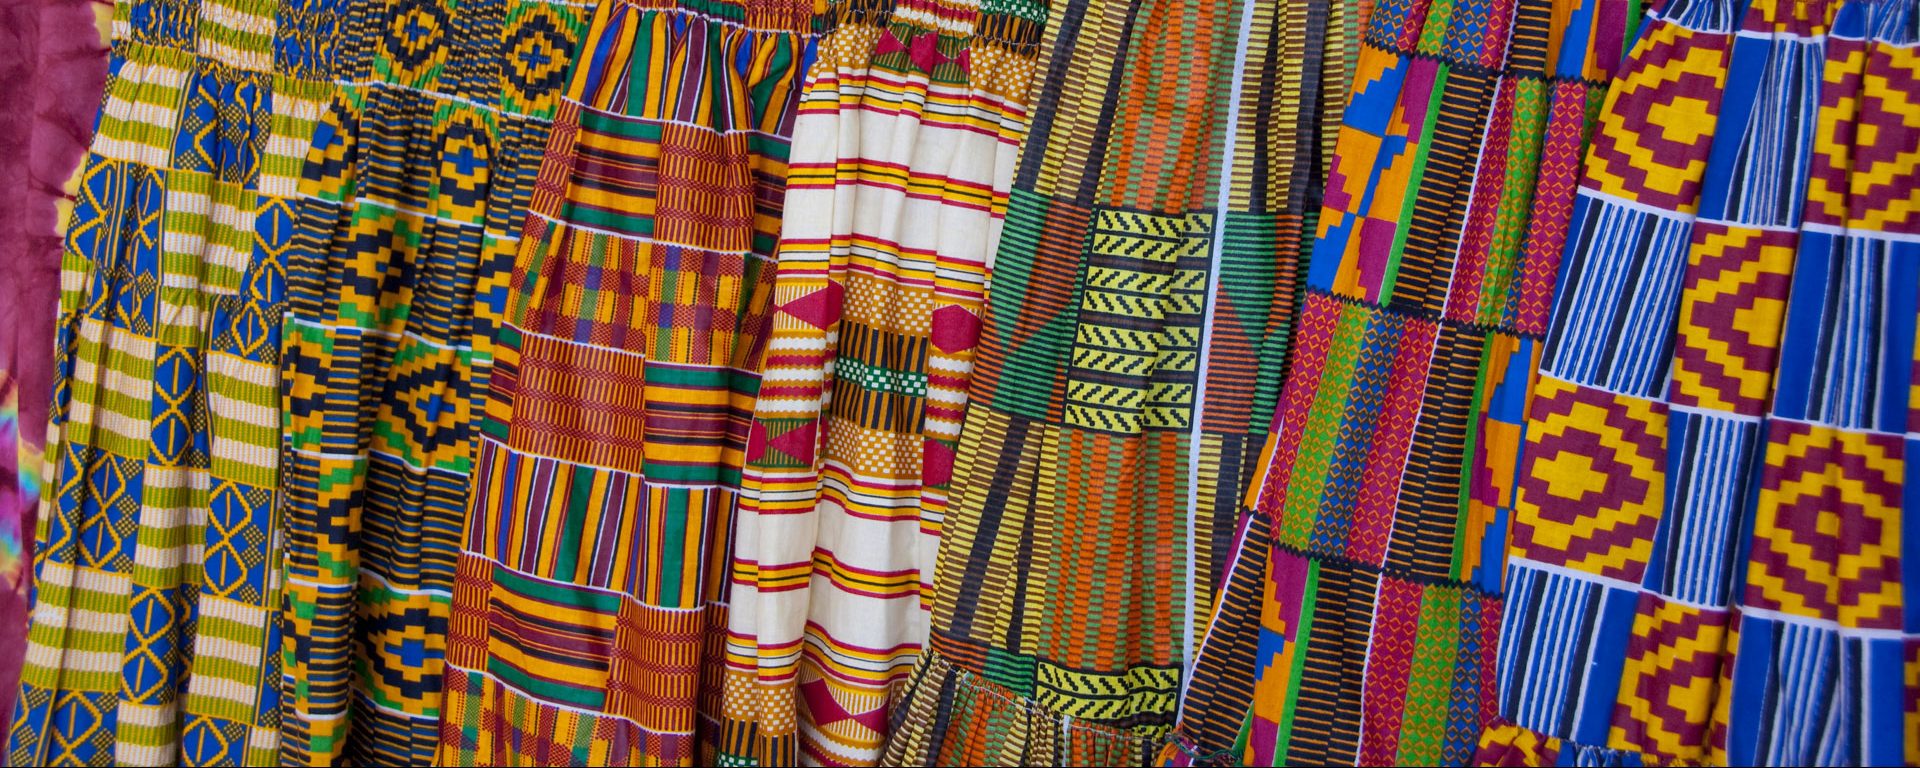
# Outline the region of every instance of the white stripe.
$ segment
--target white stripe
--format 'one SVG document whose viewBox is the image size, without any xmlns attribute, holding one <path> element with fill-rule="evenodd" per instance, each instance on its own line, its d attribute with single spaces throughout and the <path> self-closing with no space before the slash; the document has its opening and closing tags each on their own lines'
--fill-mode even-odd
<svg viewBox="0 0 1920 768">
<path fill-rule="evenodd" d="M 1246 64 L 1256 4 L 1253 0 L 1241 0 L 1242 9 L 1231 83 L 1226 109 L 1227 123 L 1214 208 L 1215 212 L 1206 292 L 1202 298 L 1204 308 L 1196 369 L 1196 381 L 1190 419 L 1189 460 L 1184 549 L 1185 591 L 1182 615 L 1182 674 L 1176 716 L 1183 713 L 1191 680 L 1196 650 L 1194 640 L 1196 580 L 1198 576 L 1194 554 L 1197 544 L 1196 518 L 1198 511 L 1203 447 L 1203 429 L 1212 334 L 1216 319 L 1224 237 L 1233 185 Z M 1216 488 L 1215 508 L 1222 493 Z M 1232 507 L 1237 518 L 1238 504 Z"/>
</svg>

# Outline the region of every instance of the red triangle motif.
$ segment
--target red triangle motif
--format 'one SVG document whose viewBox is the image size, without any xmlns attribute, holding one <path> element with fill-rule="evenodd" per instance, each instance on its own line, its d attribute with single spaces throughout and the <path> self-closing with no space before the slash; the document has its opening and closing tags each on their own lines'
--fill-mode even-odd
<svg viewBox="0 0 1920 768">
<path fill-rule="evenodd" d="M 783 306 L 780 311 L 796 319 L 823 330 L 829 327 L 840 319 L 844 293 L 844 287 L 838 283 L 830 283 L 820 289 L 794 299 Z"/>
</svg>

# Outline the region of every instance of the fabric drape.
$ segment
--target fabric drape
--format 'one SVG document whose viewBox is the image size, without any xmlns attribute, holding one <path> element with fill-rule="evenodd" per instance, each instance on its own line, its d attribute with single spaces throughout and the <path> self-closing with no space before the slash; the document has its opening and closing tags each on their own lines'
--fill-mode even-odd
<svg viewBox="0 0 1920 768">
<path fill-rule="evenodd" d="M 1309 230 L 1357 35 L 1355 7 L 1345 4 L 1225 0 L 1195 3 L 1079 1 L 1049 9 L 1035 115 L 1014 179 L 1006 225 L 994 263 L 968 411 L 960 437 L 935 575 L 929 651 L 912 674 L 884 760 L 887 764 L 1137 764 L 1153 757 L 1173 724 L 1183 676 L 1204 626 L 1234 526 L 1235 499 L 1254 466 L 1284 370 L 1304 233 Z"/>
<path fill-rule="evenodd" d="M 106 90 L 63 249 L 54 392 L 47 461 L 59 463 L 36 537 L 34 621 L 8 748 L 13 765 L 277 764 L 280 744 L 279 416 L 279 362 L 284 263 L 275 256 L 288 200 L 298 195 L 300 169 L 334 64 L 338 7 L 308 2 L 132 0 L 117 6 Z"/>
<path fill-rule="evenodd" d="M 1567 235 L 1579 165 L 1595 111 L 1633 36 L 1640 8 L 1624 0 L 1530 0 L 1486 2 L 1393 1 L 1373 6 L 1327 184 L 1290 373 L 1263 475 L 1248 491 L 1251 510 L 1187 700 L 1180 738 L 1166 756 L 1172 763 L 1464 764 L 1491 712 L 1493 642 L 1501 613 L 1502 556 L 1512 515 L 1511 464 Z"/>
<path fill-rule="evenodd" d="M 1517 466 L 1518 499 L 1499 652 L 1498 722 L 1483 735 L 1478 760 L 1503 765 L 1708 763 L 1726 765 L 1894 765 L 1920 762 L 1920 604 L 1913 595 L 1920 506 L 1920 356 L 1915 330 L 1920 304 L 1920 113 L 1913 108 L 1920 89 L 1920 11 L 1912 0 L 1670 0 L 1656 10 L 1602 111 L 1576 203 L 1574 229 Z"/>
<path fill-rule="evenodd" d="M 759 765 L 873 765 L 888 733 L 889 705 L 926 643 L 934 561 L 980 328 L 980 314 L 1020 143 L 1031 111 L 1028 96 L 1046 6 L 1038 2 L 847 0 L 833 5 L 797 113 L 766 355 L 734 543 L 728 659 L 726 748 Z"/>
<path fill-rule="evenodd" d="M 351 15 L 334 28 L 339 61 L 301 178 L 300 197 L 277 224 L 288 274 L 284 375 L 286 569 L 284 758 L 295 764 L 426 764 L 436 754 L 442 710 L 442 680 L 459 538 L 467 509 L 475 429 L 492 367 L 492 342 L 511 262 L 558 102 L 591 11 L 562 0 L 334 0 Z"/>
<path fill-rule="evenodd" d="M 812 0 L 610 0 L 600 3 L 558 112 L 512 269 L 479 445 L 447 636 L 446 712 L 439 732 L 441 765 L 711 765 L 718 759 L 731 534 L 763 356 L 795 108 L 814 42 Z"/>
</svg>

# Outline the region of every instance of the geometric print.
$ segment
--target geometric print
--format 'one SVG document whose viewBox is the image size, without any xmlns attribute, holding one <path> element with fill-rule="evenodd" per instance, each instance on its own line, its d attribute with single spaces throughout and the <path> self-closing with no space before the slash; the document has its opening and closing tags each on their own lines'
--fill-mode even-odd
<svg viewBox="0 0 1920 768">
<path fill-rule="evenodd" d="M 1683 290 L 1685 298 L 1679 313 L 1670 398 L 1676 404 L 1754 416 L 1763 415 L 1769 393 L 1767 389 L 1778 354 L 1794 255 L 1794 237 L 1776 230 L 1761 230 L 1703 223 L 1696 228 Z"/>
<path fill-rule="evenodd" d="M 1301 256 L 1335 129 L 1359 47 L 1356 5 L 1244 0 L 1132 7 L 1075 1 L 1044 10 L 987 2 L 982 16 L 1007 15 L 987 36 L 1002 42 L 1042 21 L 1050 25 L 1035 49 L 1033 119 L 1017 159 L 994 173 L 994 187 L 1011 180 L 991 257 L 991 289 L 982 308 L 964 417 L 958 417 L 945 510 L 919 510 L 939 539 L 926 596 L 931 627 L 925 647 L 898 694 L 882 764 L 1137 764 L 1151 760 L 1174 725 L 1236 527 L 1236 512 L 1277 406 L 1304 274 Z M 1022 68 L 972 59 L 972 73 L 1014 82 Z M 1020 124 L 983 115 L 976 130 L 1010 137 Z M 924 57 L 975 56 L 926 37 Z"/>
<path fill-rule="evenodd" d="M 1291 363 L 1248 512 L 1271 537 L 1241 537 L 1187 695 L 1177 739 L 1162 759 L 1176 765 L 1236 760 L 1251 764 L 1460 764 L 1472 758 L 1481 730 L 1495 715 L 1495 638 L 1504 614 L 1503 577 L 1509 540 L 1562 544 L 1567 567 L 1607 568 L 1647 542 L 1654 519 L 1642 514 L 1611 531 L 1593 525 L 1660 498 L 1660 488 L 1638 479 L 1662 443 L 1640 413 L 1576 393 L 1535 389 L 1563 247 L 1587 212 L 1575 204 L 1580 164 L 1601 99 L 1639 22 L 1635 4 L 1603 0 L 1578 3 L 1388 0 L 1372 7 L 1322 199 Z M 1522 452 L 1535 461 L 1568 463 L 1572 480 L 1555 486 L 1513 471 Z M 1553 519 L 1528 513 L 1544 497 L 1570 496 L 1589 506 Z M 1554 422 L 1551 431 L 1530 428 L 1528 414 Z M 1286 589 L 1259 588 L 1284 578 Z"/>
<path fill-rule="evenodd" d="M 15 764 L 267 765 L 279 762 L 281 543 L 279 535 L 279 317 L 285 297 L 282 252 L 285 160 L 310 142 L 314 63 L 301 53 L 318 51 L 310 29 L 287 20 L 328 18 L 338 8 L 308 0 L 187 3 L 145 0 L 118 7 L 110 72 L 92 150 L 85 162 L 63 251 L 49 508 L 41 517 L 35 566 L 38 603 L 7 752 Z"/>
<path fill-rule="evenodd" d="M 1920 117 L 1882 108 L 1914 99 L 1920 65 L 1911 55 L 1914 3 L 1675 2 L 1656 9 L 1609 101 L 1576 207 L 1586 213 L 1569 249 L 1519 467 L 1521 496 L 1507 570 L 1508 602 L 1499 648 L 1499 717 L 1481 737 L 1478 761 L 1541 765 L 1568 761 L 1738 764 L 1902 764 L 1920 759 L 1914 648 L 1920 648 L 1920 613 L 1907 597 L 1915 488 L 1916 307 L 1920 307 L 1920 228 L 1903 212 L 1911 185 L 1893 179 L 1881 149 L 1920 146 Z"/>
<path fill-rule="evenodd" d="M 1665 495 L 1661 467 L 1665 451 L 1665 404 L 1599 392 L 1548 377 L 1538 385 L 1528 425 L 1512 554 L 1533 561 L 1636 583 L 1643 577 Z"/>
<path fill-rule="evenodd" d="M 874 765 L 886 740 L 890 703 L 926 644 L 930 584 L 979 337 L 988 268 L 1008 205 L 1011 174 L 1030 107 L 1026 100 L 1046 11 L 1036 4 L 998 2 L 992 12 L 964 3 L 948 4 L 937 17 L 921 7 L 841 3 L 831 5 L 797 109 L 764 363 L 748 443 L 732 556 L 722 760 L 750 764 Z"/>
<path fill-rule="evenodd" d="M 521 97 L 534 82 L 555 88 L 540 98 L 544 150 L 519 156 L 512 208 L 527 213 L 496 237 L 499 176 L 493 176 L 480 257 L 479 273 L 472 293 L 489 297 L 473 323 L 473 372 L 486 386 L 457 390 L 474 427 L 472 455 L 448 453 L 447 500 L 456 538 L 444 552 L 444 629 L 444 684 L 436 676 L 435 764 L 703 765 L 750 752 L 731 740 L 721 744 L 730 562 L 762 359 L 767 356 L 775 254 L 799 88 L 813 53 L 813 4 L 609 0 L 578 31 L 578 65 L 557 70 L 521 49 L 554 40 L 548 14 L 527 14 L 508 41 L 526 69 L 513 77 Z M 393 72 L 423 77 L 438 63 L 401 57 Z M 551 3 L 552 13 L 576 13 L 581 7 Z M 461 368 L 443 380 L 458 387 Z"/>
<path fill-rule="evenodd" d="M 1903 625 L 1900 551 L 1905 441 L 1898 435 L 1853 432 L 1802 423 L 1779 421 L 1772 423 L 1759 484 L 1758 512 L 1744 603 L 1747 607 L 1836 623 L 1844 627 L 1899 630 Z"/>
<path fill-rule="evenodd" d="M 287 598 L 282 611 L 290 639 L 284 646 L 286 756 L 301 763 L 421 764 L 437 751 L 449 617 L 475 437 L 493 360 L 492 337 L 513 252 L 562 80 L 552 72 L 567 67 L 585 25 L 584 8 L 541 0 L 397 0 L 354 8 L 347 20 L 313 27 L 333 34 L 335 70 L 321 93 L 312 147 L 290 175 L 297 192 L 287 211 L 287 309 L 285 350 Z"/>
</svg>

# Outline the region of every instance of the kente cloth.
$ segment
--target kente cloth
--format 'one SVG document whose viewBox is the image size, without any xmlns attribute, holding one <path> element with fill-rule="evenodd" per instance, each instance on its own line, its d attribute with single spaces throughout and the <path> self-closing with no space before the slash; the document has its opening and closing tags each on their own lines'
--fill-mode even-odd
<svg viewBox="0 0 1920 768">
<path fill-rule="evenodd" d="M 444 662 L 461 528 L 466 515 L 475 432 L 493 359 L 492 341 L 524 216 L 575 49 L 585 32 L 591 9 L 568 0 L 331 0 L 353 14 L 338 30 L 344 52 L 302 175 L 299 202 L 286 212 L 285 511 L 287 537 L 284 668 L 287 684 L 285 759 L 296 764 L 418 765 L 431 762 L 438 746 Z"/>
<path fill-rule="evenodd" d="M 1499 649 L 1498 722 L 1483 735 L 1478 760 L 1509 765 L 1699 762 L 1722 765 L 1899 765 L 1920 763 L 1920 367 L 1920 52 L 1920 8 L 1909 0 L 1669 0 L 1654 13 L 1605 104 L 1580 185 L 1573 229 L 1517 467 L 1518 489 Z"/>
<path fill-rule="evenodd" d="M 480 440 L 447 640 L 446 706 L 438 765 L 708 765 L 717 760 L 731 532 L 763 356 L 794 115 L 815 39 L 813 0 L 605 0 L 600 3 L 557 114 L 513 267 Z"/>
<path fill-rule="evenodd" d="M 929 645 L 895 709 L 885 764 L 1140 764 L 1153 757 L 1174 723 L 1179 687 L 1207 618 L 1235 521 L 1236 500 L 1264 440 L 1287 357 L 1288 323 L 1297 300 L 1299 258 L 1314 210 L 1358 36 L 1353 7 L 1292 0 L 1210 0 L 1195 3 L 1072 0 L 1050 10 L 1029 137 L 1016 167 L 1005 229 L 999 244 L 936 564 Z"/>
<path fill-rule="evenodd" d="M 1636 0 L 1392 0 L 1373 5 L 1324 197 L 1290 373 L 1261 476 L 1247 492 L 1250 511 L 1184 707 L 1181 732 L 1163 758 L 1174 764 L 1463 764 L 1491 713 L 1493 639 L 1501 613 L 1501 573 L 1512 504 L 1512 461 L 1571 218 L 1580 158 L 1606 83 L 1621 64 L 1641 14 Z"/>
<path fill-rule="evenodd" d="M 35 555 L 36 605 L 8 749 L 12 765 L 278 764 L 280 757 L 280 561 L 276 493 L 279 484 L 280 316 L 285 279 L 279 241 L 334 62 L 339 6 L 321 0 L 131 0 L 115 6 L 107 84 L 63 249 L 48 461 L 55 464 L 39 522 Z"/>
<path fill-rule="evenodd" d="M 873 765 L 885 741 L 890 703 L 926 642 L 934 560 L 981 326 L 979 315 L 1029 110 L 1027 96 L 1046 10 L 1037 0 L 839 0 L 831 6 L 795 119 L 784 220 L 775 270 L 771 324 L 735 531 L 727 659 L 725 760 L 763 765 Z"/>
</svg>

